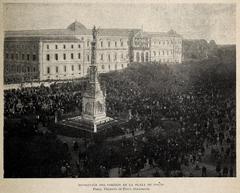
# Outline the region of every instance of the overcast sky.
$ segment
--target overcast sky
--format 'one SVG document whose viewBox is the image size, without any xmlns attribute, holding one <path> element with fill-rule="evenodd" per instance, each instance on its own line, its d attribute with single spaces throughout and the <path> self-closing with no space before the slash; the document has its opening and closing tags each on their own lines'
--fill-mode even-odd
<svg viewBox="0 0 240 193">
<path fill-rule="evenodd" d="M 5 4 L 4 9 L 4 16 L 5 20 L 4 25 L 5 30 L 41 29 L 60 29 L 65 28 L 70 24 L 76 20 L 84 24 L 87 28 L 91 28 L 93 25 L 104 28 L 140 28 L 143 26 L 144 31 L 167 31 L 171 29 L 175 30 L 185 38 L 190 39 L 200 39 L 202 38 L 208 40 L 214 39 L 219 44 L 234 44 L 236 36 L 236 9 L 235 4 L 107 4 L 105 3 L 97 4 L 30 4 Z"/>
</svg>

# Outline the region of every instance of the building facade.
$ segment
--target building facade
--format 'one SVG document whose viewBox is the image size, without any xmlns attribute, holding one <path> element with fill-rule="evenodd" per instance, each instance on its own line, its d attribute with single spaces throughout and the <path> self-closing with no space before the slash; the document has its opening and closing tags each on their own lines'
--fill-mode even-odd
<svg viewBox="0 0 240 193">
<path fill-rule="evenodd" d="M 9 31 L 5 32 L 4 49 L 4 79 L 5 83 L 17 83 L 33 81 L 58 80 L 62 80 L 80 78 L 86 76 L 91 62 L 91 45 L 92 39 L 91 30 L 87 28 L 79 22 L 74 22 L 65 29 L 51 30 L 37 30 Z M 114 29 L 99 29 L 97 38 L 97 53 L 96 60 L 98 72 L 103 73 L 115 70 L 120 70 L 126 68 L 131 62 L 147 62 L 154 61 L 164 63 L 181 63 L 182 59 L 182 37 L 172 30 L 166 33 L 160 33 L 144 32 L 140 29 Z"/>
</svg>

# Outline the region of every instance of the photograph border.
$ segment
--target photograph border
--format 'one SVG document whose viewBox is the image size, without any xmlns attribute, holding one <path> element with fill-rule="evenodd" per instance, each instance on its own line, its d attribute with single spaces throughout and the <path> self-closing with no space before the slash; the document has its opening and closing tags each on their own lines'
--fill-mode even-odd
<svg viewBox="0 0 240 193">
<path fill-rule="evenodd" d="M 236 3 L 236 51 L 237 55 L 236 68 L 236 93 L 237 97 L 236 106 L 236 116 L 237 114 L 236 130 L 237 144 L 236 142 L 237 156 L 236 165 L 237 169 L 236 173 L 237 177 L 229 178 L 219 177 L 203 178 L 194 177 L 190 178 L 70 178 L 66 179 L 60 178 L 46 178 L 42 179 L 38 178 L 25 179 L 15 178 L 8 179 L 3 177 L 3 109 L 4 111 L 3 104 L 3 57 L 4 28 L 3 7 L 3 3 L 102 3 L 154 3 L 166 3 L 166 1 L 160 0 L 156 1 L 146 0 L 135 1 L 127 0 L 122 1 L 106 0 L 93 1 L 93 0 L 88 1 L 84 0 L 76 1 L 71 0 L 69 1 L 54 0 L 50 1 L 39 0 L 35 1 L 31 0 L 25 1 L 5 1 L 7 0 L 1 2 L 0 7 L 1 11 L 0 29 L 3 29 L 0 33 L 1 39 L 0 45 L 1 55 L 0 53 L 1 63 L 0 68 L 1 74 L 0 78 L 2 85 L 1 84 L 0 105 L 1 112 L 0 119 L 0 146 L 1 144 L 0 153 L 0 190 L 4 193 L 24 193 L 28 192 L 33 193 L 75 193 L 100 192 L 96 190 L 93 190 L 94 184 L 107 184 L 105 185 L 114 184 L 146 184 L 149 190 L 141 191 L 142 190 L 122 191 L 118 190 L 100 191 L 101 192 L 145 192 L 168 193 L 188 193 L 192 192 L 197 193 L 238 193 L 240 189 L 239 173 L 240 171 L 239 165 L 240 161 L 239 156 L 240 145 L 239 140 L 239 108 L 238 110 L 239 102 L 238 100 L 240 84 L 239 84 L 240 71 L 238 67 L 240 59 L 240 54 L 238 53 L 240 42 L 240 6 L 239 8 L 240 2 L 237 0 L 198 0 L 193 2 L 184 0 L 169 0 L 168 3 Z"/>
</svg>

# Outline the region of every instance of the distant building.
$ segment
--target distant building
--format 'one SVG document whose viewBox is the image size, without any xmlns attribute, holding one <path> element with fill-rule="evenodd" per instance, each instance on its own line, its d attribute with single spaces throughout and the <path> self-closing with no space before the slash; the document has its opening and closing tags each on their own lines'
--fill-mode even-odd
<svg viewBox="0 0 240 193">
<path fill-rule="evenodd" d="M 170 32 L 164 33 L 149 33 L 149 35 L 151 38 L 151 48 L 150 46 L 151 54 L 151 61 L 158 61 L 161 63 L 181 63 L 182 61 L 182 37 L 172 30 L 168 31 Z"/>
<path fill-rule="evenodd" d="M 89 66 L 91 62 L 91 44 L 92 38 L 91 33 L 91 29 L 87 29 L 85 26 L 78 22 L 74 22 L 65 29 L 55 29 L 12 31 L 5 32 L 4 49 L 4 79 L 5 83 L 18 83 L 32 81 L 58 80 L 73 79 L 83 77 L 88 73 Z M 143 62 L 154 61 L 164 63 L 181 63 L 182 59 L 182 37 L 172 30 L 166 33 L 153 33 L 144 32 L 140 29 L 99 29 L 97 51 L 97 64 L 98 72 L 102 73 L 126 68 L 132 62 Z"/>
</svg>

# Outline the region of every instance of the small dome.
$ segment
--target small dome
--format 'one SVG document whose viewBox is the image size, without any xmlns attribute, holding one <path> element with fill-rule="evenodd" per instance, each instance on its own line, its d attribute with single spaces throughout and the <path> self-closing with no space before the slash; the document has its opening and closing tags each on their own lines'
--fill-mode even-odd
<svg viewBox="0 0 240 193">
<path fill-rule="evenodd" d="M 175 32 L 172 28 L 169 32 L 168 30 L 168 34 L 171 35 L 176 35 L 176 30 Z"/>
<path fill-rule="evenodd" d="M 81 23 L 77 21 L 75 21 L 75 22 L 71 24 L 66 28 L 73 31 L 80 30 L 87 30 L 87 28 Z"/>
</svg>

